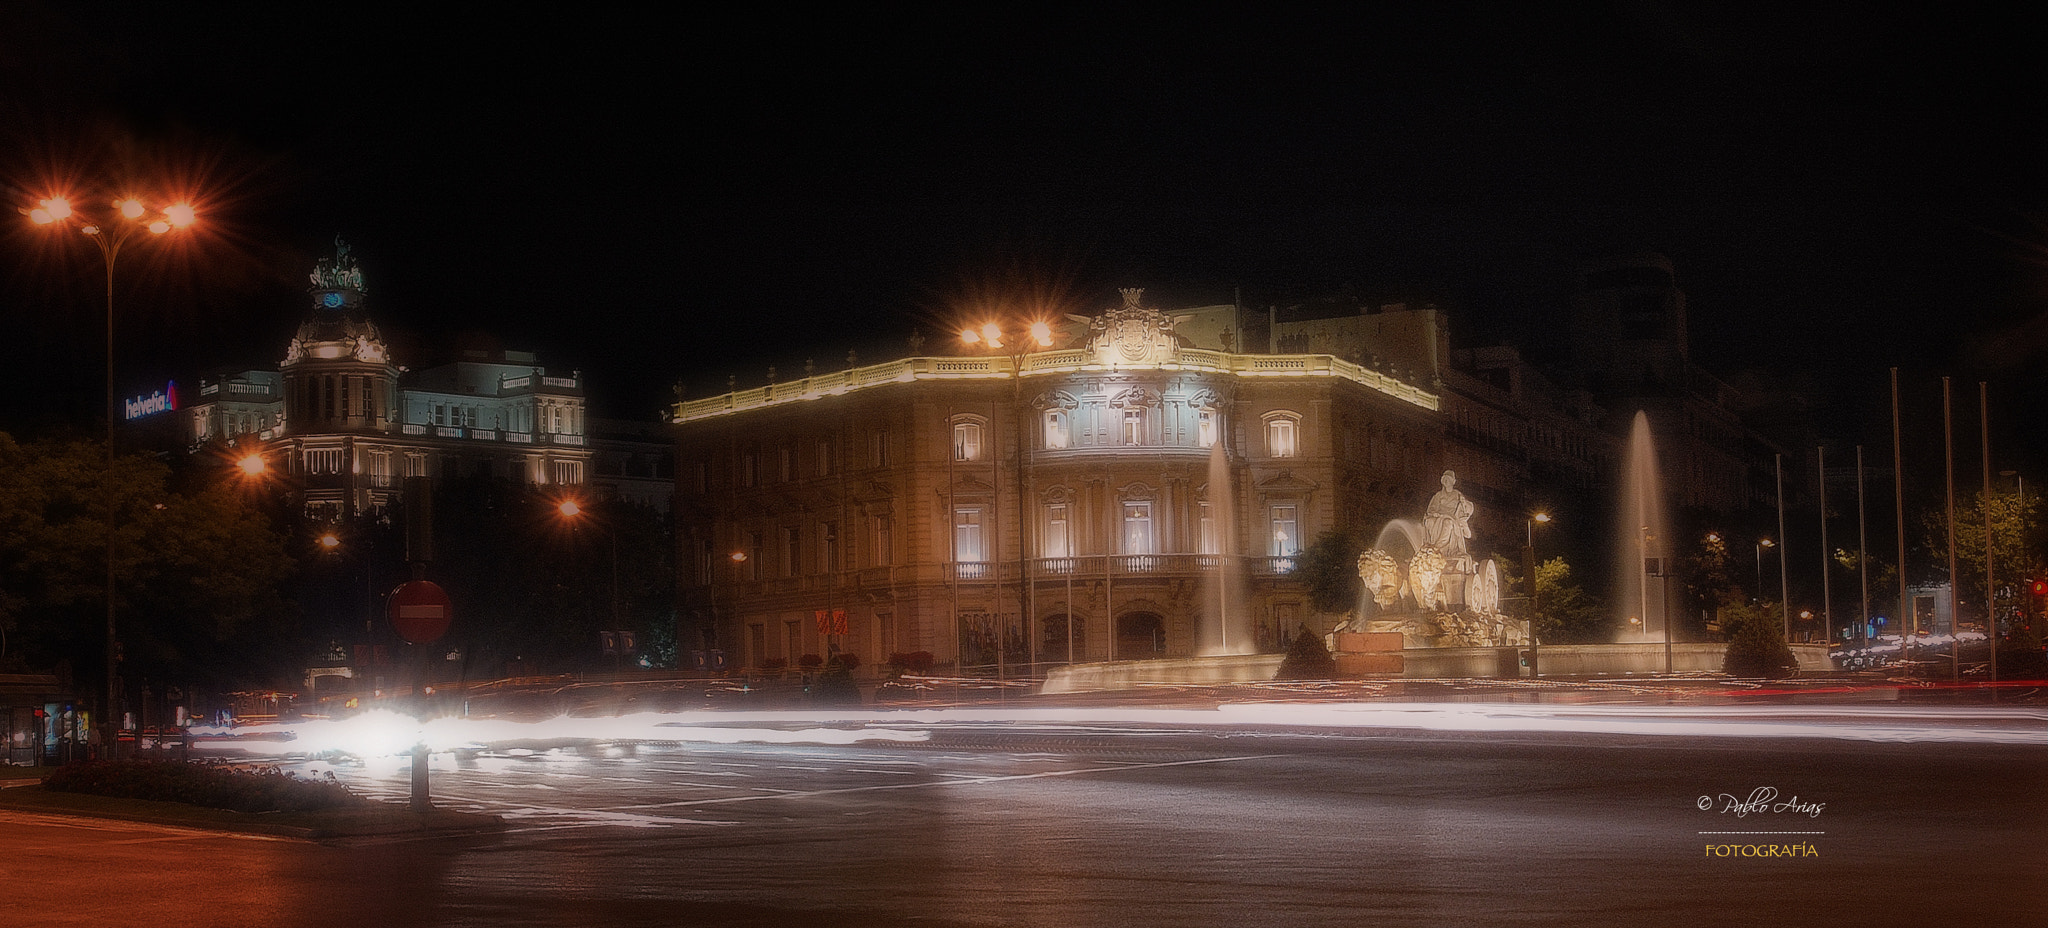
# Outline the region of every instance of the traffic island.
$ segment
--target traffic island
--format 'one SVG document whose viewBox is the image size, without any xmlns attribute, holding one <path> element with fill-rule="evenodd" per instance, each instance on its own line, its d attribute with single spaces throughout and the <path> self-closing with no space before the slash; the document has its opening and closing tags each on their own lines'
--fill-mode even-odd
<svg viewBox="0 0 2048 928">
<path fill-rule="evenodd" d="M 417 812 L 405 805 L 378 802 L 337 809 L 311 811 L 246 813 L 180 803 L 58 792 L 38 785 L 0 790 L 0 811 L 82 816 L 142 822 L 178 827 L 256 834 L 311 840 L 407 836 L 430 837 L 487 834 L 501 831 L 507 826 L 500 816 L 440 809 Z"/>
</svg>

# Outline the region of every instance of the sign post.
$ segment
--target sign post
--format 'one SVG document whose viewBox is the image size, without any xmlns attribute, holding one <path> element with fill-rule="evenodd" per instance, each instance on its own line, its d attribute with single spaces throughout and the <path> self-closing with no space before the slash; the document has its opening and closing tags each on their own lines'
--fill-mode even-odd
<svg viewBox="0 0 2048 928">
<path fill-rule="evenodd" d="M 416 579 L 400 585 L 389 597 L 389 618 L 394 629 L 403 640 L 418 647 L 438 641 L 446 632 L 452 617 L 451 601 L 445 590 L 431 581 Z M 429 751 L 423 740 L 413 748 L 411 806 L 414 811 L 422 813 L 431 810 L 428 779 Z M 424 670 L 415 684 L 415 690 L 424 689 Z"/>
</svg>

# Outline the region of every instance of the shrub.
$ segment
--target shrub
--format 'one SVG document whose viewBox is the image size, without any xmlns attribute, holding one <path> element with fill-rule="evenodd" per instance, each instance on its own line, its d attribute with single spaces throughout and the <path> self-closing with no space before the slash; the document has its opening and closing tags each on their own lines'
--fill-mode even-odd
<svg viewBox="0 0 2048 928">
<path fill-rule="evenodd" d="M 60 767 L 45 780 L 45 788 L 53 791 L 187 804 L 249 813 L 314 811 L 370 803 L 336 782 L 304 779 L 271 767 L 259 769 L 168 761 L 91 761 Z"/>
<path fill-rule="evenodd" d="M 774 657 L 772 658 L 763 658 L 759 664 L 761 670 L 768 671 L 777 671 L 785 669 L 788 665 L 788 658 Z"/>
<path fill-rule="evenodd" d="M 843 652 L 835 655 L 830 662 L 833 667 L 850 671 L 859 667 L 861 663 L 859 656 L 852 653 Z"/>
<path fill-rule="evenodd" d="M 1782 621 L 1770 617 L 1770 604 L 1760 604 L 1755 606 L 1735 606 L 1723 610 L 1722 623 L 1729 640 L 1724 656 L 1723 672 L 1736 677 L 1782 678 L 1797 675 L 1798 661 L 1782 636 Z"/>
<path fill-rule="evenodd" d="M 807 671 L 819 669 L 824 663 L 823 659 L 820 655 L 807 653 L 798 657 L 798 666 Z"/>
<path fill-rule="evenodd" d="M 1275 680 L 1323 680 L 1335 678 L 1336 673 L 1336 661 L 1325 645 L 1322 637 L 1303 626 L 1297 633 L 1275 676 Z"/>
</svg>

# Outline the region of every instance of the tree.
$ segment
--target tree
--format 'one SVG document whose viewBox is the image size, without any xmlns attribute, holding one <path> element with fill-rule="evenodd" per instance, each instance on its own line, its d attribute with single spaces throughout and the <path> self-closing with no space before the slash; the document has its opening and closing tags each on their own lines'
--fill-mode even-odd
<svg viewBox="0 0 2048 928">
<path fill-rule="evenodd" d="M 2039 540 L 2034 537 L 2039 497 L 2008 493 L 1978 493 L 1957 506 L 1954 522 L 1957 543 L 1955 547 L 1957 597 L 1964 602 L 1982 604 L 1988 600 L 1984 586 L 1986 558 L 1986 520 L 1989 516 L 1991 563 L 1998 587 L 1994 592 L 1998 615 L 2008 615 L 2024 605 L 2026 579 L 2045 576 Z M 1928 550 L 1936 563 L 1946 564 L 1948 556 L 1948 520 L 1945 508 L 1927 511 L 1923 518 Z"/>
<path fill-rule="evenodd" d="M 1362 592 L 1361 582 L 1358 575 L 1357 560 L 1364 547 L 1354 532 L 1333 530 L 1323 533 L 1296 557 L 1296 577 L 1307 587 L 1310 607 L 1320 613 L 1341 614 L 1358 608 Z"/>
<path fill-rule="evenodd" d="M 1539 642 L 1560 644 L 1577 643 L 1606 643 L 1613 638 L 1613 622 L 1599 602 L 1573 581 L 1570 565 L 1563 557 L 1557 557 L 1539 563 L 1537 569 L 1537 607 L 1535 613 L 1535 627 Z"/>
<path fill-rule="evenodd" d="M 293 568 L 280 538 L 259 508 L 216 474 L 181 491 L 172 488 L 172 470 L 152 457 L 120 454 L 109 465 L 103 446 L 90 442 L 42 441 L 22 443 L 0 432 L 0 619 L 8 634 L 8 648 L 33 667 L 69 667 L 88 680 L 103 675 L 109 562 L 123 675 L 179 684 L 269 683 L 292 650 L 293 622 L 278 588 Z"/>
</svg>

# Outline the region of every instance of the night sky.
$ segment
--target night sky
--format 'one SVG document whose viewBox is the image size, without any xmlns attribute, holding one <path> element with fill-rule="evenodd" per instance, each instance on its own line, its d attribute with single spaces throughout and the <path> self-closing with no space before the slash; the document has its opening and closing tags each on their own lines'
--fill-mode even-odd
<svg viewBox="0 0 2048 928">
<path fill-rule="evenodd" d="M 155 176 L 194 186 L 207 231 L 179 248 L 122 258 L 119 325 L 124 388 L 223 365 L 274 366 L 304 307 L 305 274 L 341 234 L 363 259 L 375 316 L 414 368 L 483 332 L 554 367 L 587 369 L 602 411 L 649 419 L 679 381 L 691 397 L 802 370 L 897 353 L 913 328 L 938 339 L 965 310 L 993 305 L 1097 312 L 1137 285 L 1161 305 L 1286 303 L 1333 293 L 1443 305 L 1458 343 L 1544 342 L 1581 260 L 1649 250 L 1669 255 L 1689 296 L 1695 360 L 1756 395 L 1810 406 L 1829 441 L 1886 446 L 1887 367 L 1898 364 L 1920 405 L 1951 374 L 1974 434 L 1976 382 L 1990 380 L 2001 468 L 2048 461 L 2029 428 L 2048 331 L 2048 152 L 2038 17 L 1966 6 L 1876 20 L 1809 13 L 1790 4 L 1415 4 L 1408 12 L 1303 16 L 1260 5 L 1209 13 L 990 8 L 635 14 L 483 7 L 461 20 L 433 6 L 27 2 L 0 11 L 0 192 L 25 205 L 58 178 L 89 184 Z M 27 374 L 0 404 L 0 430 L 95 419 L 102 389 L 99 259 L 76 242 L 64 258 L 23 221 L 0 237 L 0 314 Z"/>
</svg>

